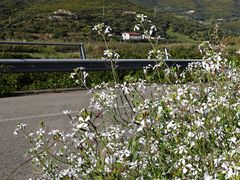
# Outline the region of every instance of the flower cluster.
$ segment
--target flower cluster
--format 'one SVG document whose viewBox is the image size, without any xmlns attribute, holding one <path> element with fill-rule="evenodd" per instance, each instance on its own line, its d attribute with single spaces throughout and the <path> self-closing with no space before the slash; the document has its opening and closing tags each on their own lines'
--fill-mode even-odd
<svg viewBox="0 0 240 180">
<path fill-rule="evenodd" d="M 148 59 L 153 59 L 162 60 L 163 59 L 165 55 L 164 52 L 158 49 L 159 50 L 155 49 L 154 50 L 150 50 L 148 54 Z"/>
<path fill-rule="evenodd" d="M 22 123 L 20 124 L 18 124 L 17 127 L 14 132 L 15 135 L 19 134 L 19 132 L 25 130 L 25 129 L 27 125 L 28 124 Z"/>
<path fill-rule="evenodd" d="M 111 49 L 104 50 L 104 54 L 103 52 L 104 57 L 101 58 L 103 59 L 119 59 L 120 55 L 115 51 Z"/>
<path fill-rule="evenodd" d="M 100 24 L 98 24 L 94 26 L 92 30 L 97 31 L 98 34 L 100 35 L 104 34 L 110 37 L 111 36 L 113 35 L 111 34 L 112 28 L 109 26 L 108 26 L 103 23 Z"/>
<path fill-rule="evenodd" d="M 239 91 L 233 91 L 239 87 L 239 80 L 235 83 L 228 83 L 220 87 L 210 84 L 200 85 L 183 85 L 171 86 L 154 84 L 148 87 L 145 81 L 127 84 L 117 84 L 114 88 L 106 84 L 97 88 L 105 87 L 104 91 L 95 93 L 88 111 L 84 110 L 77 116 L 71 117 L 72 131 L 68 133 L 64 133 L 58 130 L 54 130 L 48 133 L 43 128 L 36 132 L 31 141 L 35 143 L 34 148 L 29 151 L 34 155 L 39 154 L 34 160 L 34 165 L 43 169 L 42 178 L 91 178 L 97 174 L 102 177 L 111 177 L 116 175 L 123 178 L 132 177 L 152 177 L 200 178 L 206 177 L 214 179 L 223 177 L 227 179 L 239 176 L 240 170 L 240 130 L 239 126 L 240 110 Z M 51 146 L 51 150 L 44 150 Z"/>
<path fill-rule="evenodd" d="M 181 73 L 175 72 L 176 68 L 165 68 L 163 76 L 172 77 L 163 80 L 156 84 L 143 79 L 133 83 L 115 83 L 114 85 L 103 83 L 90 90 L 93 94 L 89 107 L 81 111 L 76 115 L 72 115 L 68 110 L 64 112 L 70 119 L 71 129 L 67 132 L 56 130 L 49 131 L 44 125 L 35 133 L 28 134 L 24 125 L 19 125 L 16 132 L 22 132 L 29 139 L 33 146 L 29 152 L 35 166 L 41 170 L 39 179 L 160 179 L 238 179 L 240 175 L 240 70 L 229 66 L 216 45 L 207 42 L 200 46 L 203 56 L 203 62 L 189 64 L 188 68 Z M 146 76 L 150 68 L 158 73 L 159 69 L 155 66 L 146 66 L 145 71 Z M 108 59 L 115 57 L 114 52 L 110 50 L 105 52 Z M 143 15 L 138 15 L 139 21 L 144 22 L 147 18 Z M 152 53 L 157 53 L 160 59 L 162 58 L 160 50 Z"/>
<path fill-rule="evenodd" d="M 223 58 L 222 59 L 222 55 L 223 45 L 215 45 L 209 44 L 211 43 L 207 41 L 198 46 L 200 51 L 204 56 L 203 57 L 204 62 L 203 60 L 202 66 L 209 72 L 212 71 L 210 72 L 220 71 L 223 66 L 224 68 L 224 64 L 225 66 L 227 60 Z"/>
<path fill-rule="evenodd" d="M 143 14 L 140 14 L 135 17 L 137 18 L 135 18 L 138 24 L 137 23 L 134 27 L 134 31 L 138 31 L 143 30 L 144 36 L 144 38 L 148 39 L 152 39 L 152 38 L 153 33 L 157 32 L 157 30 L 156 26 L 152 24 L 152 23 L 148 18 L 147 16 Z"/>
<path fill-rule="evenodd" d="M 152 47 L 148 54 L 148 59 L 156 59 L 159 63 L 159 60 L 162 60 L 166 55 L 162 50 L 156 48 L 153 43 L 152 40 L 156 39 L 156 43 L 157 43 L 160 37 L 159 35 L 157 38 L 152 37 L 157 31 L 157 29 L 155 25 L 149 20 L 147 16 L 143 14 L 140 14 L 135 17 L 137 18 L 135 18 L 138 24 L 137 23 L 134 27 L 134 31 L 138 31 L 143 30 L 144 35 L 143 35 L 145 39 L 147 39 L 150 43 Z M 158 66 L 162 66 L 163 63 L 161 61 L 158 65 Z"/>
<path fill-rule="evenodd" d="M 87 78 L 89 75 L 85 70 L 85 68 L 84 67 L 80 67 L 73 70 L 75 71 L 71 73 L 70 76 L 71 79 L 74 79 L 76 84 L 81 85 L 81 84 L 85 86 L 86 88 L 87 84 Z"/>
</svg>

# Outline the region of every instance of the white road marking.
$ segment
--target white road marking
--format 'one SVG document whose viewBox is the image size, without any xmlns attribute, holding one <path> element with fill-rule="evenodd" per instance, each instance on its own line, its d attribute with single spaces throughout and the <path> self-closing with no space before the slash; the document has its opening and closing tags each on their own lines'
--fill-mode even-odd
<svg viewBox="0 0 240 180">
<path fill-rule="evenodd" d="M 64 113 L 62 112 L 60 113 L 54 113 L 50 114 L 36 115 L 30 116 L 20 117 L 14 118 L 0 119 L 0 122 L 13 121 L 20 120 L 24 120 L 36 118 L 48 117 L 57 116 L 64 115 Z M 119 106 L 120 109 L 124 108 L 128 108 L 130 106 Z M 78 112 L 80 111 L 70 111 L 69 115 L 70 114 L 73 114 Z"/>
<path fill-rule="evenodd" d="M 19 120 L 23 120 L 35 118 L 49 117 L 54 116 L 64 115 L 64 113 L 62 112 L 60 113 L 45 114 L 41 115 L 29 116 L 21 117 L 13 118 L 1 119 L 0 122 L 13 121 Z M 72 111 L 74 112 L 70 112 L 70 114 L 76 113 L 79 111 Z"/>
</svg>

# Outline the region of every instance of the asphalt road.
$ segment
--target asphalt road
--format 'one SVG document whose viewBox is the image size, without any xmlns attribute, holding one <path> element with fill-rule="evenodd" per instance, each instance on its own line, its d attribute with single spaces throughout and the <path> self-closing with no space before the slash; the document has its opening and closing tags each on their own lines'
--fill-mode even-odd
<svg viewBox="0 0 240 180">
<path fill-rule="evenodd" d="M 12 135 L 18 123 L 24 123 L 28 124 L 27 129 L 29 132 L 33 132 L 37 130 L 39 126 L 39 123 L 44 121 L 50 128 L 65 130 L 69 129 L 69 119 L 62 112 L 65 110 L 71 110 L 72 112 L 76 112 L 81 109 L 88 106 L 91 95 L 86 92 L 88 91 L 80 90 L 82 91 L 77 91 L 61 93 L 53 93 L 34 95 L 22 96 L 16 97 L 0 98 L 0 180 L 5 179 L 8 175 L 12 171 L 22 163 L 28 159 L 26 155 L 27 150 L 30 146 L 25 138 L 21 136 Z M 26 179 L 30 178 L 33 173 L 30 162 L 17 170 L 10 179 Z"/>
</svg>

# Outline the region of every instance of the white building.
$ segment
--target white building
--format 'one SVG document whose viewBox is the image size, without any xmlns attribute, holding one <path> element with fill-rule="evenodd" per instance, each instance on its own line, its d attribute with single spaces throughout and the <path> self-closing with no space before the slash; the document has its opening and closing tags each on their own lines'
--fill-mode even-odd
<svg viewBox="0 0 240 180">
<path fill-rule="evenodd" d="M 59 9 L 59 10 L 54 12 L 52 16 L 49 17 L 49 19 L 59 19 L 57 20 L 72 19 L 77 20 L 79 19 L 78 15 L 67 10 L 63 9 Z"/>
<path fill-rule="evenodd" d="M 134 32 L 125 32 L 121 34 L 123 35 L 122 36 L 123 40 L 141 40 L 142 39 L 142 35 L 140 33 Z"/>
</svg>

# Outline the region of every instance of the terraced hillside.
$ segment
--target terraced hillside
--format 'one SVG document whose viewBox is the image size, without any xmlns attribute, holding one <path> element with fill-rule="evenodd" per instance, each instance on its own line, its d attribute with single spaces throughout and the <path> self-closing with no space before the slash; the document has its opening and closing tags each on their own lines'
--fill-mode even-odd
<svg viewBox="0 0 240 180">
<path fill-rule="evenodd" d="M 194 21 L 189 21 L 180 17 L 178 17 L 159 12 L 157 14 L 153 12 L 151 8 L 146 8 L 128 1 L 128 0 L 78 0 L 4 0 L 0 2 L 0 25 L 3 29 L 0 33 L 0 39 L 5 40 L 5 39 L 44 40 L 59 39 L 69 41 L 82 41 L 91 40 L 96 38 L 91 30 L 95 24 L 103 22 L 112 26 L 114 30 L 115 34 L 114 38 L 120 38 L 122 32 L 127 31 L 132 31 L 133 29 L 136 13 L 142 13 L 147 14 L 154 22 L 159 30 L 158 35 L 172 40 L 170 41 L 177 41 L 176 34 L 167 33 L 171 31 L 186 35 L 195 40 L 202 40 L 207 34 L 207 28 L 206 26 Z"/>
<path fill-rule="evenodd" d="M 166 12 L 170 12 L 183 15 L 188 15 L 197 19 L 201 19 L 218 18 L 228 19 L 235 18 L 240 18 L 240 0 L 176 0 L 129 0 L 134 3 L 150 7 L 155 7 L 160 11 Z M 192 14 L 190 13 L 194 11 L 196 11 Z"/>
<path fill-rule="evenodd" d="M 134 3 L 146 7 L 148 7 L 157 12 L 174 15 L 181 18 L 195 20 L 199 22 L 199 23 L 208 24 L 211 26 L 214 24 L 219 23 L 223 30 L 227 35 L 240 35 L 240 0 L 176 0 L 128 0 Z"/>
<path fill-rule="evenodd" d="M 213 26 L 217 21 L 217 19 L 221 19 L 222 26 L 226 34 L 240 34 L 240 21 L 238 16 L 240 8 L 240 0 L 218 0 L 214 1 L 210 0 L 177 0 L 177 4 L 175 0 L 120 0 L 56 0 L 2 0 L 0 3 L 0 40 L 18 39 L 29 40 L 48 40 L 58 39 L 61 41 L 83 41 L 94 40 L 98 37 L 91 30 L 95 24 L 103 22 L 112 26 L 115 33 L 114 38 L 120 41 L 121 33 L 125 31 L 133 31 L 136 13 L 143 13 L 149 15 L 159 30 L 158 35 L 165 37 L 168 42 L 182 42 L 182 38 L 186 42 L 201 41 L 207 37 L 209 28 Z"/>
<path fill-rule="evenodd" d="M 122 31 L 128 29 L 133 20 L 135 15 L 127 14 L 129 15 L 124 15 L 124 13 L 129 11 L 138 12 L 142 12 L 144 9 L 125 0 L 120 1 L 116 0 L 97 0 L 99 1 L 91 0 L 4 0 L 0 2 L 0 26 L 4 28 L 1 32 L 0 38 L 19 38 L 29 36 L 28 38 L 34 38 L 38 39 L 39 37 L 47 39 L 53 37 L 57 38 L 69 35 L 74 38 L 74 36 L 82 38 L 88 37 L 91 33 L 91 29 L 96 23 L 105 22 L 114 26 L 116 30 Z"/>
</svg>

